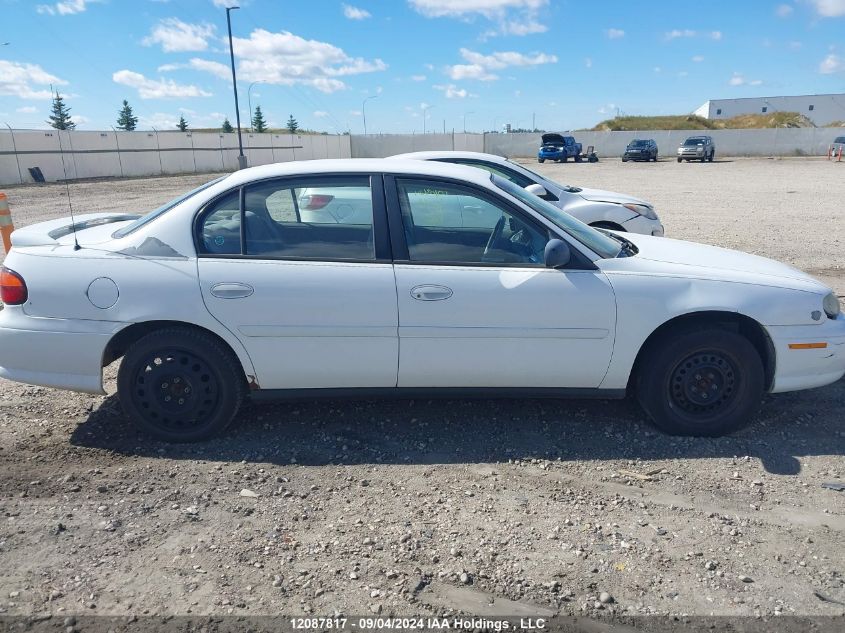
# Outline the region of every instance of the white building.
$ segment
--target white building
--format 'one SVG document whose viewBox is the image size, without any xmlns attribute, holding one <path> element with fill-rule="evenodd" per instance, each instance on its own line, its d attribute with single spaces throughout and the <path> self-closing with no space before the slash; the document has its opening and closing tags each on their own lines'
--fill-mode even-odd
<svg viewBox="0 0 845 633">
<path fill-rule="evenodd" d="M 805 116 L 818 126 L 823 126 L 835 121 L 845 121 L 845 94 L 821 94 L 813 95 L 758 97 L 712 100 L 706 102 L 692 113 L 707 119 L 727 119 L 738 115 L 780 112 L 796 112 Z"/>
</svg>

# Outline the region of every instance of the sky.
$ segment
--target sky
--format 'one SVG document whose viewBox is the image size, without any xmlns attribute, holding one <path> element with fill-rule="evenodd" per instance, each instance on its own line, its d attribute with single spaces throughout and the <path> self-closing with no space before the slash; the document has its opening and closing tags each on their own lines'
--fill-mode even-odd
<svg viewBox="0 0 845 633">
<path fill-rule="evenodd" d="M 271 127 L 283 127 L 291 114 L 302 128 L 338 133 L 363 133 L 365 119 L 368 133 L 488 131 L 504 127 L 565 130 L 589 127 L 618 113 L 632 115 L 685 114 L 710 99 L 740 97 L 845 92 L 845 0 L 710 0 L 706 3 L 677 0 L 353 0 L 240 0 L 240 9 L 231 11 L 242 125 L 248 126 L 249 106 L 260 105 Z M 226 116 L 235 124 L 225 7 L 237 4 L 232 0 L 0 0 L 0 124 L 18 128 L 46 128 L 52 87 L 63 95 L 80 130 L 106 130 L 115 124 L 123 98 L 129 101 L 140 120 L 139 129 L 173 129 L 182 115 L 193 128 L 219 127 Z"/>
</svg>

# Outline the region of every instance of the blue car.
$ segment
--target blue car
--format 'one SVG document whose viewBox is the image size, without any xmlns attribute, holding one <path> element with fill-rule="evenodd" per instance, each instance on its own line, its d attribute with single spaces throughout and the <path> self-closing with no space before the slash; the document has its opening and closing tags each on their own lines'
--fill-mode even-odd
<svg viewBox="0 0 845 633">
<path fill-rule="evenodd" d="M 582 145 L 576 142 L 573 136 L 566 136 L 556 133 L 548 133 L 542 135 L 542 144 L 538 154 L 538 162 L 542 163 L 547 160 L 561 162 L 567 162 L 571 156 L 576 162 L 580 162 L 582 150 Z"/>
</svg>

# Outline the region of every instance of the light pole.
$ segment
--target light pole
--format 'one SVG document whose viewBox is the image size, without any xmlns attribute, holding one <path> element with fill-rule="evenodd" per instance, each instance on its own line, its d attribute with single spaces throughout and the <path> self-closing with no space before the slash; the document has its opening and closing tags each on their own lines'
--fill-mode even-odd
<svg viewBox="0 0 845 633">
<path fill-rule="evenodd" d="M 426 124 L 427 114 L 428 110 L 435 106 L 430 105 L 426 105 L 423 109 L 423 134 L 427 133 L 426 132 Z"/>
<path fill-rule="evenodd" d="M 251 133 L 254 132 L 253 123 L 253 112 L 251 104 L 251 90 L 254 85 L 258 83 L 266 83 L 266 80 L 258 80 L 251 83 L 248 88 L 248 104 L 250 115 L 250 127 Z"/>
<path fill-rule="evenodd" d="M 467 132 L 466 123 L 466 118 L 467 116 L 475 113 L 474 111 L 469 111 L 471 112 L 465 112 L 463 116 L 463 132 L 465 133 Z"/>
<path fill-rule="evenodd" d="M 362 113 L 363 119 L 364 135 L 367 135 L 366 112 L 365 109 L 366 102 L 370 100 L 378 97 L 378 95 L 372 95 L 365 98 L 362 103 Z"/>
<path fill-rule="evenodd" d="M 238 160 L 239 170 L 247 167 L 247 161 L 243 149 L 241 129 L 239 109 L 236 76 L 232 36 L 230 12 L 241 7 L 236 6 L 226 7 L 226 12 L 231 64 L 233 83 L 233 87 L 236 115 L 236 121 L 238 137 L 239 151 Z"/>
</svg>

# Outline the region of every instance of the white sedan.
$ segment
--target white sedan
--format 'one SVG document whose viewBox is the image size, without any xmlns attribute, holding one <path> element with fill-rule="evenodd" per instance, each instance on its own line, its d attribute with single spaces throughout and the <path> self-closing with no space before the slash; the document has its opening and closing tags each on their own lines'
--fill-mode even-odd
<svg viewBox="0 0 845 633">
<path fill-rule="evenodd" d="M 471 166 L 482 169 L 502 177 L 528 190 L 587 224 L 599 228 L 657 236 L 664 236 L 664 228 L 651 203 L 625 194 L 601 190 L 559 184 L 509 159 L 491 154 L 462 151 L 425 151 L 397 155 L 391 158 L 436 161 Z"/>
<path fill-rule="evenodd" d="M 96 214 L 33 225 L 16 231 L 0 277 L 0 377 L 26 383 L 103 394 L 102 368 L 121 357 L 117 391 L 124 409 L 144 431 L 167 441 L 195 441 L 221 432 L 234 418 L 244 397 L 431 395 L 502 397 L 624 396 L 630 389 L 655 424 L 669 433 L 719 436 L 750 422 L 764 394 L 817 387 L 838 380 L 845 372 L 845 319 L 831 290 L 795 268 L 756 256 L 663 238 L 597 231 L 504 178 L 477 169 L 436 162 L 367 159 L 294 162 L 247 169 L 209 183 L 145 216 Z M 336 189 L 371 200 L 367 221 L 322 223 L 304 221 L 300 209 L 303 190 Z M 452 198 L 470 201 L 490 222 L 467 225 Z"/>
</svg>

